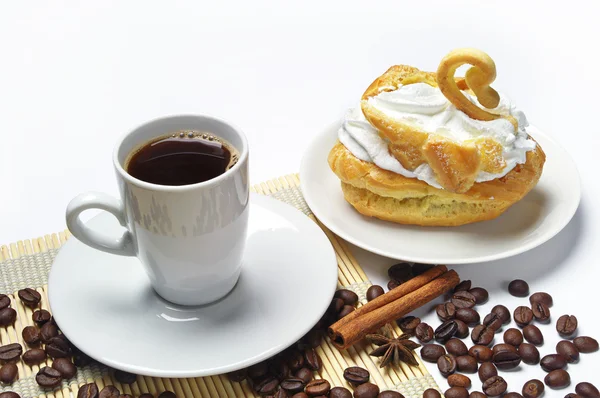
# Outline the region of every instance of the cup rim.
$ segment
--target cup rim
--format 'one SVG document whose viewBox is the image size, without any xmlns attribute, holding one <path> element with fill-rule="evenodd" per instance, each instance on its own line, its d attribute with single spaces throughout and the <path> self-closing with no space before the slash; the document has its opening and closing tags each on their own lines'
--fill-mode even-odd
<svg viewBox="0 0 600 398">
<path fill-rule="evenodd" d="M 234 173 L 238 171 L 247 160 L 249 151 L 247 139 L 242 130 L 235 125 L 229 122 L 217 117 L 205 114 L 176 114 L 157 117 L 138 125 L 120 136 L 113 150 L 113 163 L 115 168 L 122 177 L 128 182 L 143 188 L 151 190 L 169 192 L 181 192 L 204 187 L 210 187 L 220 183 Z M 175 186 L 157 184 L 147 182 L 134 177 L 125 170 L 120 163 L 118 157 L 119 150 L 125 139 L 135 131 L 149 124 L 168 119 L 186 118 L 184 117 L 197 117 L 212 120 L 226 125 L 232 128 L 239 136 L 242 142 L 242 148 L 239 149 L 240 157 L 238 161 L 234 166 L 218 176 L 206 181 L 192 184 Z"/>
</svg>

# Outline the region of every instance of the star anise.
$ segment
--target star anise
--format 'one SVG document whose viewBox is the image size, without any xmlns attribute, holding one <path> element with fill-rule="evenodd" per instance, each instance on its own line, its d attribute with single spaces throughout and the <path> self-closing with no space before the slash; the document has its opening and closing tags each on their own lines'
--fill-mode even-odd
<svg viewBox="0 0 600 398">
<path fill-rule="evenodd" d="M 418 362 L 415 358 L 414 350 L 421 346 L 421 345 L 409 339 L 409 335 L 405 334 L 397 338 L 390 338 L 380 334 L 370 334 L 366 336 L 366 340 L 379 347 L 368 354 L 377 357 L 382 357 L 380 364 L 380 369 L 392 363 L 397 366 L 402 362 L 415 366 L 418 366 Z"/>
</svg>

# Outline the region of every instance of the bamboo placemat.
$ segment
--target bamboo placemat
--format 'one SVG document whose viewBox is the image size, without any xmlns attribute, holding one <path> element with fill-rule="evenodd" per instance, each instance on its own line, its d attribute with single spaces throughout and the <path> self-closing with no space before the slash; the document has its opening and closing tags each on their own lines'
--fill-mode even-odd
<svg viewBox="0 0 600 398">
<path fill-rule="evenodd" d="M 79 386 L 94 381 L 101 390 L 106 385 L 115 385 L 121 392 L 137 396 L 146 392 L 156 395 L 165 390 L 173 391 L 180 397 L 190 398 L 207 397 L 259 397 L 252 390 L 247 381 L 240 383 L 230 382 L 225 375 L 198 378 L 178 379 L 157 378 L 138 376 L 136 382 L 130 385 L 121 384 L 113 377 L 111 369 L 96 363 L 78 369 L 77 377 L 63 382 L 62 388 L 51 392 L 40 389 L 34 379 L 41 366 L 27 366 L 21 360 L 18 364 L 20 378 L 11 386 L 0 385 L 0 391 L 14 391 L 26 398 L 59 398 L 76 397 Z M 17 313 L 17 323 L 7 328 L 0 327 L 0 345 L 18 342 L 26 349 L 26 344 L 22 341 L 21 330 L 32 323 L 32 310 L 22 305 L 16 294 L 18 290 L 27 287 L 35 287 L 42 295 L 42 308 L 48 309 L 47 290 L 47 276 L 53 261 L 59 249 L 72 235 L 66 230 L 57 234 L 47 235 L 41 238 L 21 241 L 0 247 L 0 293 L 8 294 Z M 342 376 L 344 368 L 351 366 L 360 366 L 369 370 L 372 379 L 382 390 L 391 389 L 399 391 L 407 398 L 421 398 L 423 391 L 429 388 L 440 389 L 419 358 L 419 367 L 414 367 L 403 364 L 399 367 L 379 368 L 378 360 L 367 355 L 374 347 L 362 342 L 342 351 L 334 347 L 328 339 L 324 339 L 317 351 L 323 361 L 323 368 L 315 377 L 328 379 L 332 385 L 350 387 Z M 321 224 L 311 212 L 302 196 L 298 175 L 288 175 L 253 186 L 252 191 L 271 196 L 294 206 L 311 218 L 322 228 L 334 247 L 338 264 L 338 286 L 352 290 L 358 294 L 360 305 L 366 302 L 366 291 L 371 283 L 344 241 Z M 395 323 L 385 326 L 393 334 L 398 336 L 401 332 Z M 42 367 L 52 363 L 50 359 Z"/>
</svg>

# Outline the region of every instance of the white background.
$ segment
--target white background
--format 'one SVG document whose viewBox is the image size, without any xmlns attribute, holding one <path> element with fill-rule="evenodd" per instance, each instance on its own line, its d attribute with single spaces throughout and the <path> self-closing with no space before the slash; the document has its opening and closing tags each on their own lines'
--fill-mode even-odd
<svg viewBox="0 0 600 398">
<path fill-rule="evenodd" d="M 597 40 L 600 36 L 599 7 L 595 1 L 542 2 L 524 1 L 343 1 L 156 2 L 152 1 L 16 2 L 0 3 L 0 242 L 6 243 L 63 229 L 67 201 L 81 191 L 94 190 L 117 193 L 110 161 L 112 147 L 118 136 L 148 119 L 175 113 L 208 113 L 223 117 L 242 127 L 251 144 L 251 177 L 254 182 L 297 171 L 304 149 L 311 138 L 358 100 L 366 86 L 392 64 L 407 63 L 426 70 L 435 70 L 438 61 L 453 47 L 473 46 L 487 51 L 496 61 L 499 76 L 493 86 L 512 97 L 532 123 L 553 136 L 571 153 L 580 168 L 583 190 L 582 204 L 572 223 L 557 237 L 534 251 L 505 261 L 456 267 L 461 275 L 491 290 L 493 303 L 503 299 L 512 308 L 525 300 L 509 299 L 504 291 L 507 282 L 514 277 L 527 278 L 535 290 L 549 290 L 555 298 L 554 316 L 570 312 L 579 316 L 581 332 L 600 337 L 597 306 L 600 210 L 594 205 L 600 191 L 598 176 L 600 61 Z M 584 379 L 600 384 L 600 354 L 585 355 L 577 366 L 569 366 L 574 382 L 571 389 L 547 392 L 546 397 L 563 396 Z M 372 279 L 384 283 L 385 268 L 394 261 L 358 253 Z M 529 378 L 545 376 L 539 367 L 522 366 L 520 372 L 504 373 L 514 392 Z M 540 351 L 550 353 L 558 339 L 552 325 L 544 327 L 548 341 Z M 434 367 L 430 367 L 443 389 L 447 386 Z M 472 376 L 476 389 L 481 389 L 477 376 Z M 493 306 L 491 302 L 479 312 L 483 314 Z"/>
</svg>

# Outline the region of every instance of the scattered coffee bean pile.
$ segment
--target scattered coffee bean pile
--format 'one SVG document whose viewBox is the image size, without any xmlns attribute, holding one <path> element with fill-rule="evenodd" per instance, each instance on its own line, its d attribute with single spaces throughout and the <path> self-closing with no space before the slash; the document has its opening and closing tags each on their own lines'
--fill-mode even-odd
<svg viewBox="0 0 600 398">
<path fill-rule="evenodd" d="M 18 368 L 16 364 L 21 358 L 24 363 L 30 366 L 42 364 L 48 357 L 53 359 L 52 365 L 42 367 L 35 377 L 37 383 L 44 389 L 53 389 L 61 385 L 63 379 L 70 379 L 76 376 L 77 368 L 90 364 L 92 360 L 72 344 L 61 331 L 50 313 L 46 310 L 41 308 L 41 294 L 32 288 L 19 290 L 18 296 L 22 303 L 33 310 L 32 319 L 36 326 L 28 326 L 22 329 L 22 337 L 28 347 L 24 353 L 21 344 L 13 343 L 0 346 L 0 382 L 7 385 L 14 383 L 18 377 Z M 100 391 L 94 382 L 83 386 L 79 389 L 78 398 L 134 398 L 129 394 L 121 394 L 115 386 L 107 386 Z M 18 317 L 16 311 L 10 307 L 11 303 L 9 296 L 0 293 L 0 327 L 7 327 L 13 325 Z M 136 375 L 120 371 L 114 371 L 114 378 L 123 384 L 132 384 L 136 379 Z M 0 393 L 0 398 L 20 398 L 19 394 L 10 391 Z M 157 396 L 161 398 L 176 398 L 174 392 L 166 391 Z M 150 394 L 143 394 L 138 398 L 155 398 Z"/>
<path fill-rule="evenodd" d="M 520 329 L 508 327 L 502 335 L 503 343 L 493 344 L 496 335 L 511 319 L 511 312 L 504 305 L 497 305 L 482 319 L 474 308 L 488 300 L 489 294 L 485 289 L 471 286 L 471 281 L 465 280 L 455 287 L 447 302 L 437 305 L 435 311 L 442 323 L 431 333 L 432 327 L 409 315 L 397 322 L 405 333 L 412 333 L 420 342 L 425 343 L 420 352 L 422 359 L 436 364 L 441 374 L 448 379 L 449 388 L 444 395 L 448 398 L 473 398 L 491 396 L 537 398 L 543 393 L 546 386 L 556 389 L 565 388 L 570 385 L 570 374 L 563 368 L 579 359 L 580 353 L 590 353 L 598 350 L 598 342 L 591 337 L 581 336 L 569 341 L 577 332 L 578 321 L 574 315 L 561 315 L 556 322 L 556 330 L 564 339 L 557 344 L 555 353 L 541 357 L 537 347 L 543 345 L 544 337 L 541 331 L 533 322 L 546 323 L 550 322 L 550 308 L 553 304 L 553 299 L 548 293 L 540 292 L 530 295 L 528 283 L 520 279 L 510 282 L 508 289 L 511 295 L 518 297 L 529 297 L 530 306 L 518 306 L 512 313 L 512 318 Z M 513 392 L 506 393 L 508 385 L 499 372 L 514 369 L 522 363 L 529 365 L 539 365 L 547 374 L 542 381 L 535 379 L 528 381 L 523 387 L 521 393 Z M 393 278 L 389 285 L 394 288 L 409 279 L 405 264 L 397 264 L 389 268 L 388 274 Z M 591 383 L 579 383 L 571 397 L 600 397 Z M 483 393 L 475 391 L 468 393 L 473 381 L 463 373 L 477 373 L 482 384 Z M 473 344 L 470 348 L 460 339 L 467 337 L 469 333 Z M 423 397 L 435 397 L 433 391 Z"/>
<path fill-rule="evenodd" d="M 228 374 L 230 380 L 236 382 L 247 380 L 252 389 L 259 395 L 274 398 L 306 398 L 310 397 L 347 398 L 404 398 L 401 394 L 395 391 L 381 391 L 378 386 L 370 382 L 370 374 L 367 370 L 357 366 L 346 368 L 343 374 L 344 379 L 353 387 L 353 393 L 347 387 L 332 387 L 330 381 L 323 379 L 314 379 L 315 373 L 321 369 L 322 365 L 321 359 L 315 350 L 320 344 L 325 335 L 327 328 L 333 323 L 355 310 L 358 300 L 358 296 L 350 290 L 342 289 L 336 292 L 328 309 L 316 326 L 294 345 L 274 357 L 245 369 L 233 372 Z M 384 293 L 380 286 L 370 288 L 367 292 L 367 297 L 371 300 Z"/>
</svg>

